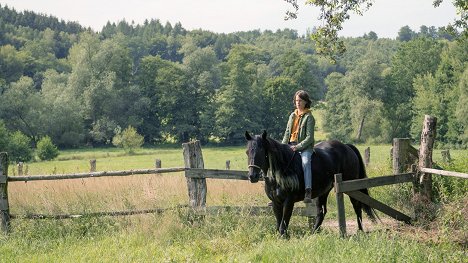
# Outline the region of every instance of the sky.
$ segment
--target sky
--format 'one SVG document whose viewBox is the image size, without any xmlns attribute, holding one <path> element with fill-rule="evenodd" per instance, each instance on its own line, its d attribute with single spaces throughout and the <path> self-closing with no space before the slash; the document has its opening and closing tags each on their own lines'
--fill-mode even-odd
<svg viewBox="0 0 468 263">
<path fill-rule="evenodd" d="M 321 21 L 316 18 L 320 10 L 308 5 L 300 4 L 298 18 L 294 20 L 284 20 L 286 10 L 293 10 L 292 6 L 283 0 L 134 0 L 130 1 L 126 0 L 0 0 L 1 7 L 6 5 L 19 11 L 27 10 L 56 17 L 68 21 L 74 21 L 99 32 L 108 21 L 116 23 L 125 19 L 128 23 L 142 24 L 145 19 L 159 19 L 164 25 L 167 21 L 173 25 L 179 21 L 186 30 L 203 29 L 218 33 L 227 33 L 260 29 L 260 30 L 295 29 L 301 35 L 305 34 L 307 30 L 322 25 Z M 343 24 L 343 29 L 338 35 L 348 37 L 357 37 L 373 31 L 381 38 L 396 38 L 400 28 L 407 25 L 415 31 L 419 31 L 421 25 L 440 27 L 445 26 L 457 17 L 455 8 L 450 0 L 444 0 L 440 7 L 435 8 L 432 4 L 433 0 L 376 0 L 371 8 L 361 16 L 352 14 L 350 19 Z M 305 3 L 305 0 L 298 0 L 298 3 Z"/>
</svg>

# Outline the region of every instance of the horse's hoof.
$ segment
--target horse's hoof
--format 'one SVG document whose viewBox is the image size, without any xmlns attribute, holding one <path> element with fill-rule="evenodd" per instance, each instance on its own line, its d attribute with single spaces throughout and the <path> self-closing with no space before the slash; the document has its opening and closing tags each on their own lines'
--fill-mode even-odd
<svg viewBox="0 0 468 263">
<path fill-rule="evenodd" d="M 318 229 L 313 229 L 311 232 L 311 234 L 317 234 L 321 232 L 323 230 L 320 228 L 316 228 Z"/>
</svg>

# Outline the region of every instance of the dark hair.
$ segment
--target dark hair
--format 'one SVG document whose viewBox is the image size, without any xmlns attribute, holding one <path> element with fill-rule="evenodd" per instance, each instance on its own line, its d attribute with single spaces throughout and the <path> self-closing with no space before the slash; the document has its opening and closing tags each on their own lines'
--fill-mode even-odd
<svg viewBox="0 0 468 263">
<path fill-rule="evenodd" d="M 293 98 L 293 102 L 297 96 L 306 102 L 305 108 L 310 108 L 312 103 L 312 102 L 309 95 L 306 91 L 302 90 L 298 90 L 295 94 Z"/>
</svg>

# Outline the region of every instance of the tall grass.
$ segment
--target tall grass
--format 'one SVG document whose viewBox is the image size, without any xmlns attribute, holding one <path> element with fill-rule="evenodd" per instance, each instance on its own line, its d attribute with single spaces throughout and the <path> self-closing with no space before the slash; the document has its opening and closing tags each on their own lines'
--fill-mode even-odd
<svg viewBox="0 0 468 263">
<path fill-rule="evenodd" d="M 349 230 L 351 237 L 343 239 L 338 238 L 334 194 L 330 195 L 326 220 L 322 232 L 313 235 L 309 233 L 307 218 L 294 216 L 290 224 L 291 239 L 279 239 L 274 229 L 274 219 L 272 215 L 256 216 L 240 215 L 224 212 L 217 215 L 208 215 L 203 219 L 193 221 L 187 209 L 179 206 L 188 204 L 186 181 L 182 173 L 156 175 L 136 175 L 125 177 L 110 177 L 55 181 L 10 182 L 9 186 L 10 212 L 18 215 L 32 213 L 55 214 L 69 213 L 78 214 L 100 211 L 112 211 L 161 207 L 174 208 L 165 213 L 119 217 L 84 217 L 66 220 L 36 220 L 12 219 L 12 234 L 0 238 L 1 262 L 112 262 L 116 261 L 159 262 L 295 262 L 299 261 L 320 262 L 461 262 L 466 259 L 466 243 L 459 239 L 449 238 L 454 235 L 466 236 L 466 193 L 461 197 L 465 204 L 459 202 L 440 211 L 439 227 L 427 229 L 405 226 L 389 219 L 380 224 L 372 225 L 367 221 L 363 224 L 370 233 L 357 235 L 355 229 Z M 182 148 L 176 147 L 161 149 L 145 149 L 130 157 L 115 149 L 62 152 L 59 161 L 29 163 L 28 174 L 38 174 L 84 172 L 89 170 L 89 159 L 97 159 L 97 170 L 120 170 L 153 168 L 155 158 L 161 159 L 163 167 L 183 167 Z M 243 181 L 208 179 L 207 205 L 239 205 L 246 206 L 267 205 L 262 183 L 253 184 Z M 226 160 L 230 160 L 232 170 L 246 170 L 246 157 L 244 147 L 208 147 L 203 149 L 205 168 L 224 169 Z M 391 174 L 390 145 L 371 145 L 371 162 L 367 169 L 369 177 Z M 371 188 L 371 194 L 379 200 L 407 213 L 411 213 L 411 207 L 405 207 L 394 198 L 405 186 Z M 449 164 L 465 173 L 466 151 L 452 151 L 453 162 Z M 349 225 L 356 221 L 350 203 L 346 201 L 346 215 Z M 441 156 L 435 152 L 434 160 L 441 163 Z M 367 145 L 359 145 L 359 149 L 362 153 Z"/>
</svg>

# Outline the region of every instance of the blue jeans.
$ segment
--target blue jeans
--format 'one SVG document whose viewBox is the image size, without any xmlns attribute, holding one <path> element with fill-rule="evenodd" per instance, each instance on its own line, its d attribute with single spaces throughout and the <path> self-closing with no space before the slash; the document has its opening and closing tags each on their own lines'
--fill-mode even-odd
<svg viewBox="0 0 468 263">
<path fill-rule="evenodd" d="M 304 174 L 305 188 L 312 188 L 312 161 L 311 163 L 312 157 L 312 153 L 309 151 L 300 152 L 303 168 Z"/>
</svg>

